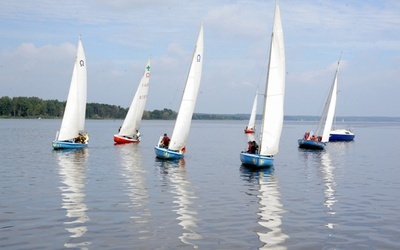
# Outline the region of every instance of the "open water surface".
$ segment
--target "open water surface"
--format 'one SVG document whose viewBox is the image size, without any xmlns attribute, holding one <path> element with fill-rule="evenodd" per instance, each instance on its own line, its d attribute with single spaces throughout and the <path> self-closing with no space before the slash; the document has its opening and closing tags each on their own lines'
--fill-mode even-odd
<svg viewBox="0 0 400 250">
<path fill-rule="evenodd" d="M 86 127 L 90 137 L 89 149 L 73 151 L 53 151 L 51 145 L 62 120 L 24 120 L 0 119 L 0 249 L 7 249 L 271 249 L 400 249 L 400 123 L 352 123 L 356 135 L 355 142 L 329 143 L 324 151 L 318 152 L 299 149 L 296 141 L 314 124 L 303 122 L 285 122 L 281 140 L 280 151 L 276 158 L 274 167 L 255 171 L 241 166 L 238 154 L 248 146 L 243 131 L 247 121 L 193 121 L 184 161 L 170 162 L 156 160 L 153 148 L 162 133 L 172 133 L 174 121 L 142 121 L 142 140 L 141 144 L 113 145 L 113 135 L 123 121 L 87 120 Z"/>
</svg>

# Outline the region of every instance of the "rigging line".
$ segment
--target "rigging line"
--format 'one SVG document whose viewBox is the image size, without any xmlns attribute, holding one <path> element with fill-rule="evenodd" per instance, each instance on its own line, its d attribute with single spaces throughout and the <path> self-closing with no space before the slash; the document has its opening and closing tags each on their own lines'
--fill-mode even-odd
<svg viewBox="0 0 400 250">
<path fill-rule="evenodd" d="M 190 59 L 189 63 L 186 63 L 187 70 L 186 71 L 182 71 L 181 78 L 179 81 L 180 84 L 177 84 L 174 93 L 173 98 L 170 100 L 169 105 L 171 110 L 173 110 L 173 106 L 177 104 L 176 103 L 178 93 L 181 93 L 181 97 L 183 97 L 183 94 L 185 87 L 186 82 L 185 77 L 187 78 L 189 73 L 191 61 L 192 61 L 192 57 L 190 57 Z M 178 113 L 180 102 L 176 108 L 176 113 L 177 111 Z"/>
<path fill-rule="evenodd" d="M 266 75 L 266 72 L 263 71 L 268 68 L 267 65 L 267 64 L 269 57 L 268 53 L 265 53 L 264 59 L 263 62 L 264 62 L 262 66 L 262 69 L 261 69 L 258 82 L 257 87 L 256 89 L 258 90 L 261 83 L 262 77 Z M 267 80 L 266 78 L 265 81 Z"/>
<path fill-rule="evenodd" d="M 269 53 L 265 53 L 262 67 L 260 71 L 258 82 L 256 87 L 256 91 L 257 95 L 261 95 L 264 99 L 265 88 L 260 94 L 259 89 L 260 89 L 260 85 L 262 82 L 262 77 L 266 75 L 266 71 L 268 67 L 267 67 L 268 65 Z M 257 105 L 256 118 L 257 121 L 257 114 L 262 113 L 263 111 L 263 105 Z M 267 79 L 264 80 L 267 81 Z"/>
</svg>

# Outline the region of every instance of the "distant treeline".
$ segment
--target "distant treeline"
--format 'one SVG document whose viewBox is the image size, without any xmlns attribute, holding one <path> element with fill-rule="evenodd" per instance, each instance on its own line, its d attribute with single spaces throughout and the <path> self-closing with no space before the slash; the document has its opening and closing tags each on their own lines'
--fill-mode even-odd
<svg viewBox="0 0 400 250">
<path fill-rule="evenodd" d="M 46 118 L 62 118 L 66 103 L 65 101 L 61 102 L 57 100 L 43 100 L 37 97 L 18 97 L 10 98 L 6 96 L 0 97 L 0 116 L 7 118 L 33 118 L 37 117 Z M 94 103 L 87 104 L 86 113 L 87 118 L 91 118 L 116 119 L 125 117 L 128 110 L 118 106 Z"/>
<path fill-rule="evenodd" d="M 65 101 L 61 102 L 57 100 L 43 100 L 37 97 L 17 97 L 11 98 L 7 96 L 0 97 L 0 118 L 62 118 L 66 103 Z M 88 103 L 86 109 L 86 118 L 91 119 L 124 119 L 127 113 L 128 109 L 120 106 L 96 103 Z M 250 115 L 248 114 L 212 114 L 196 113 L 192 116 L 194 120 L 248 120 Z M 176 119 L 178 113 L 172 110 L 164 108 L 163 110 L 144 111 L 143 119 L 148 120 L 171 120 Z M 351 116 L 344 117 L 337 117 L 335 121 L 346 121 L 361 122 L 368 121 L 372 122 L 377 121 L 400 122 L 400 117 L 373 117 Z M 284 121 L 303 121 L 305 122 L 316 121 L 320 118 L 317 116 L 285 116 Z M 257 115 L 257 120 L 261 119 L 261 115 Z"/>
<path fill-rule="evenodd" d="M 43 100 L 37 97 L 17 97 L 11 98 L 7 96 L 0 97 L 0 117 L 5 118 L 62 118 L 66 103 L 65 101 L 51 100 Z M 86 118 L 91 119 L 124 119 L 127 113 L 128 109 L 120 106 L 96 103 L 87 103 L 86 112 Z M 166 108 L 162 110 L 144 111 L 143 119 L 152 120 L 172 120 L 177 118 L 177 112 Z M 229 115 L 207 114 L 194 114 L 192 119 L 216 119 L 221 120 L 236 119 L 243 119 L 241 115 Z"/>
</svg>

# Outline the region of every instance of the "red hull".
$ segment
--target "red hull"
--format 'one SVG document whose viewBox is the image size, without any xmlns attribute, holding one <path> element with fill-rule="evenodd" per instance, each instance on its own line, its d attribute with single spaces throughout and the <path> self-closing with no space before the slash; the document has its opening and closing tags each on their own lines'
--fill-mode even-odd
<svg viewBox="0 0 400 250">
<path fill-rule="evenodd" d="M 246 133 L 254 133 L 255 131 L 254 130 L 246 129 L 243 131 Z"/>
<path fill-rule="evenodd" d="M 134 143 L 139 143 L 140 141 L 136 139 L 132 138 L 129 138 L 117 135 L 114 135 L 114 142 L 117 144 Z"/>
</svg>

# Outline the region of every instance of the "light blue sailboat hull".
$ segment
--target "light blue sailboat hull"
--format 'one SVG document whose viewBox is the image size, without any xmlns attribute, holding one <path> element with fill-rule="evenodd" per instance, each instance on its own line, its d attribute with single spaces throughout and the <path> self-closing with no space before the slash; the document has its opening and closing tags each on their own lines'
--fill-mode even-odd
<svg viewBox="0 0 400 250">
<path fill-rule="evenodd" d="M 310 149 L 321 150 L 325 148 L 325 143 L 323 142 L 321 142 L 310 140 L 299 139 L 298 142 L 299 148 Z"/>
<path fill-rule="evenodd" d="M 267 156 L 258 154 L 254 154 L 246 153 L 242 152 L 241 154 L 240 152 L 240 159 L 243 165 L 252 167 L 261 168 L 269 167 L 273 166 L 274 160 L 273 156 Z"/>
<path fill-rule="evenodd" d="M 63 141 L 53 141 L 52 145 L 54 149 L 72 149 L 85 148 L 89 145 L 87 144 L 79 143 Z"/>
<path fill-rule="evenodd" d="M 162 148 L 157 146 L 155 148 L 155 153 L 157 158 L 163 159 L 172 160 L 180 159 L 184 157 L 184 154 L 177 151 L 174 151 L 166 148 Z"/>
</svg>

